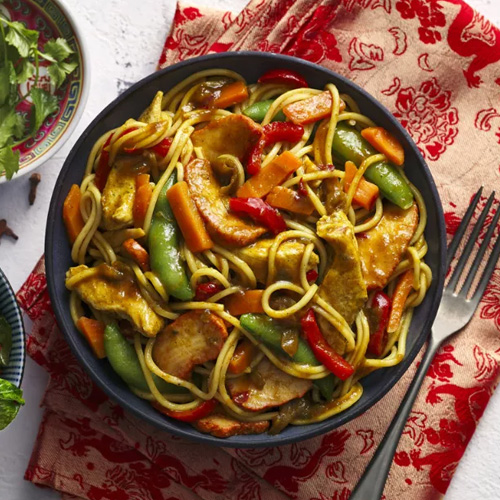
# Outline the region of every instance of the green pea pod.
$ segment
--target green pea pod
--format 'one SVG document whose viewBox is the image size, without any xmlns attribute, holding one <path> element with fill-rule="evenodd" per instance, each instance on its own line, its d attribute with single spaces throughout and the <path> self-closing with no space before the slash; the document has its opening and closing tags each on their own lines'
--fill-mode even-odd
<svg viewBox="0 0 500 500">
<path fill-rule="evenodd" d="M 4 317 L 0 315 L 0 366 L 6 366 L 9 364 L 10 354 L 12 346 L 12 329 L 10 325 Z"/>
<path fill-rule="evenodd" d="M 189 282 L 184 265 L 182 261 L 179 249 L 180 232 L 169 204 L 166 195 L 169 188 L 176 183 L 176 176 L 174 172 L 167 181 L 161 191 L 155 206 L 148 237 L 151 269 L 155 272 L 169 295 L 183 301 L 189 301 L 195 296 Z"/>
<path fill-rule="evenodd" d="M 269 110 L 271 106 L 275 99 L 270 99 L 268 100 L 260 101 L 253 104 L 243 110 L 243 114 L 258 123 L 261 123 Z M 286 121 L 286 117 L 281 109 L 273 118 L 272 121 L 279 121 L 283 122 Z"/>
<path fill-rule="evenodd" d="M 240 316 L 240 323 L 242 327 L 252 333 L 256 339 L 275 351 L 281 354 L 286 354 L 281 345 L 281 341 L 283 329 L 279 322 L 263 314 L 253 314 L 247 313 Z M 296 353 L 290 358 L 297 363 L 314 366 L 319 366 L 321 363 L 317 360 L 309 346 L 302 338 L 299 338 L 298 347 Z M 330 375 L 325 378 L 314 380 L 314 383 L 318 388 L 325 399 L 330 400 L 333 393 L 334 376 Z"/>
<path fill-rule="evenodd" d="M 368 167 L 364 175 L 367 180 L 377 185 L 384 196 L 390 201 L 403 209 L 407 209 L 412 206 L 414 198 L 413 194 L 409 185 L 395 166 L 388 162 L 378 162 Z M 359 167 L 362 162 L 367 158 L 378 153 L 362 136 L 355 128 L 350 126 L 344 122 L 338 122 L 332 144 L 332 151 L 335 157 L 344 162 L 351 161 Z"/>
<path fill-rule="evenodd" d="M 104 336 L 104 346 L 107 357 L 114 371 L 130 386 L 145 392 L 150 392 L 138 359 L 137 354 L 134 348 L 123 336 L 115 323 L 111 323 L 106 326 Z M 166 382 L 152 373 L 153 380 L 158 390 L 162 393 L 186 393 L 187 389 Z"/>
</svg>

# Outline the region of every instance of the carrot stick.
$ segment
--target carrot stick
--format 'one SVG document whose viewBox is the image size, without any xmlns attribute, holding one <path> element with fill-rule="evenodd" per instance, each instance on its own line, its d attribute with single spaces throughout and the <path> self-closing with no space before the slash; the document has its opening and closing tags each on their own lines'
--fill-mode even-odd
<svg viewBox="0 0 500 500">
<path fill-rule="evenodd" d="M 242 293 L 236 293 L 229 296 L 225 302 L 225 306 L 229 313 L 234 316 L 239 316 L 248 313 L 264 313 L 264 310 L 262 306 L 262 300 L 263 290 L 249 290 Z"/>
<path fill-rule="evenodd" d="M 85 225 L 81 214 L 80 207 L 81 193 L 78 185 L 73 184 L 63 204 L 63 218 L 70 242 L 73 243 Z"/>
<path fill-rule="evenodd" d="M 221 89 L 220 94 L 213 102 L 212 105 L 214 107 L 223 109 L 246 100 L 248 96 L 248 90 L 244 82 L 240 81 L 237 81 L 232 83 L 224 85 Z"/>
<path fill-rule="evenodd" d="M 250 364 L 256 352 L 256 348 L 251 341 L 245 338 L 238 344 L 236 348 L 228 366 L 228 372 L 232 374 L 239 374 L 243 373 Z"/>
<path fill-rule="evenodd" d="M 403 165 L 404 161 L 404 149 L 397 139 L 388 131 L 381 127 L 369 127 L 361 130 L 361 135 L 378 151 L 386 156 L 390 161 L 399 166 Z"/>
<path fill-rule="evenodd" d="M 285 151 L 257 173 L 245 182 L 237 191 L 237 196 L 241 198 L 249 198 L 254 197 L 261 198 L 266 195 L 276 186 L 282 183 L 289 175 L 297 170 L 301 166 L 301 162 L 292 152 Z"/>
<path fill-rule="evenodd" d="M 413 287 L 414 277 L 413 269 L 410 269 L 401 275 L 396 286 L 392 299 L 392 306 L 387 329 L 389 333 L 395 332 L 399 326 L 404 308 L 407 298 Z"/>
<path fill-rule="evenodd" d="M 372 207 L 379 195 L 379 188 L 374 184 L 369 182 L 362 176 L 361 179 L 354 194 L 353 202 L 361 206 L 367 210 L 371 210 Z M 344 190 L 347 193 L 357 172 L 357 168 L 355 164 L 349 161 L 345 165 Z"/>
<path fill-rule="evenodd" d="M 104 345 L 104 335 L 105 325 L 103 322 L 93 319 L 88 318 L 81 316 L 77 322 L 77 327 L 82 334 L 84 335 L 95 354 L 97 358 L 102 359 L 106 357 Z"/>
<path fill-rule="evenodd" d="M 286 210 L 294 213 L 306 215 L 311 215 L 314 210 L 314 206 L 307 196 L 302 196 L 291 189 L 280 186 L 275 186 L 266 198 L 266 202 L 275 208 Z"/>
<path fill-rule="evenodd" d="M 149 174 L 139 174 L 136 178 L 136 191 L 134 199 L 133 211 L 134 227 L 143 227 L 145 217 L 152 197 L 153 189 L 149 182 Z"/>
<path fill-rule="evenodd" d="M 175 217 L 183 235 L 187 246 L 191 252 L 195 253 L 204 251 L 213 247 L 213 243 L 207 231 L 194 202 L 190 196 L 187 183 L 183 181 L 175 183 L 167 192 L 167 197 Z"/>
<path fill-rule="evenodd" d="M 320 120 L 329 117 L 332 111 L 332 105 L 333 103 L 331 94 L 328 90 L 309 98 L 289 104 L 283 108 L 283 111 L 289 120 L 296 124 L 303 125 L 309 124 Z M 340 104 L 340 111 L 345 110 L 345 104 L 341 99 Z"/>
<path fill-rule="evenodd" d="M 131 258 L 135 262 L 139 265 L 143 272 L 146 272 L 150 270 L 149 255 L 147 251 L 134 239 L 130 238 L 123 242 L 122 246 L 125 251 Z"/>
<path fill-rule="evenodd" d="M 141 173 L 136 176 L 136 189 L 137 189 L 143 185 L 149 184 L 150 180 L 150 175 L 145 173 Z"/>
</svg>

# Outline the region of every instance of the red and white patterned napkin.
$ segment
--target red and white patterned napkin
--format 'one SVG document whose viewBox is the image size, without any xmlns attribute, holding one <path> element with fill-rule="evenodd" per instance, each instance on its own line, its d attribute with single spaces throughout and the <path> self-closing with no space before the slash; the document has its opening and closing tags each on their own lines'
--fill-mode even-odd
<svg viewBox="0 0 500 500">
<path fill-rule="evenodd" d="M 160 63 L 162 67 L 192 56 L 231 50 L 257 50 L 287 53 L 315 62 L 350 77 L 387 106 L 409 131 L 429 164 L 442 197 L 449 236 L 453 234 L 479 182 L 489 187 L 500 186 L 500 31 L 460 0 L 254 0 L 239 15 L 179 5 Z M 46 410 L 25 478 L 61 491 L 64 498 L 120 500 L 193 499 L 269 500 L 292 498 L 314 500 L 347 500 L 394 414 L 415 371 L 415 363 L 387 396 L 361 417 L 328 434 L 301 443 L 268 449 L 234 450 L 199 445 L 158 431 L 132 416 L 108 399 L 92 382 L 73 357 L 54 320 L 47 291 L 43 258 L 17 295 L 20 302 L 34 323 L 28 339 L 28 354 L 50 373 L 50 383 L 42 404 Z M 400 442 L 385 491 L 385 499 L 431 500 L 442 497 L 497 383 L 500 371 L 500 268 L 496 269 L 479 309 L 467 329 L 443 347 L 431 367 Z"/>
</svg>

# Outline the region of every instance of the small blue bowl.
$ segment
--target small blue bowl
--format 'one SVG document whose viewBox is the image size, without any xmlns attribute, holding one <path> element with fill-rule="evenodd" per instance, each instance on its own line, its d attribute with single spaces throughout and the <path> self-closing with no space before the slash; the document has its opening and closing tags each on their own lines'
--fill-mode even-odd
<svg viewBox="0 0 500 500">
<path fill-rule="evenodd" d="M 227 447 L 270 447 L 304 440 L 327 432 L 346 423 L 366 411 L 384 396 L 402 376 L 410 365 L 426 340 L 440 302 L 445 274 L 446 233 L 441 202 L 430 172 L 416 146 L 399 122 L 375 98 L 346 78 L 315 64 L 292 57 L 266 53 L 240 52 L 204 56 L 179 63 L 146 77 L 122 94 L 99 114 L 87 128 L 71 151 L 61 171 L 52 197 L 48 216 L 45 251 L 48 286 L 52 303 L 59 325 L 74 353 L 96 383 L 114 400 L 144 420 L 168 432 L 197 441 Z M 136 397 L 113 371 L 106 360 L 98 360 L 73 324 L 69 309 L 69 293 L 65 287 L 65 273 L 72 265 L 71 252 L 62 218 L 63 202 L 72 184 L 80 184 L 91 148 L 102 134 L 121 125 L 129 118 L 138 116 L 149 104 L 158 90 L 166 91 L 192 74 L 211 68 L 224 68 L 238 72 L 249 82 L 255 82 L 262 73 L 279 67 L 294 70 L 305 76 L 311 87 L 322 88 L 331 81 L 338 86 L 340 92 L 349 94 L 356 100 L 363 112 L 379 125 L 393 133 L 403 145 L 406 153 L 405 172 L 421 192 L 428 208 L 428 221 L 425 235 L 429 246 L 426 261 L 432 270 L 434 279 L 425 299 L 415 312 L 408 337 L 406 357 L 400 364 L 371 374 L 363 380 L 364 393 L 358 402 L 344 412 L 322 422 L 306 426 L 289 426 L 280 435 L 272 436 L 267 434 L 243 436 L 221 439 L 199 432 L 188 424 L 167 418 L 152 408 L 148 402 Z"/>
<path fill-rule="evenodd" d="M 1 269 L 0 270 L 0 315 L 5 317 L 12 329 L 12 347 L 9 365 L 4 368 L 0 368 L 0 378 L 7 380 L 18 387 L 21 386 L 24 371 L 25 361 L 25 337 L 21 311 L 11 286 Z"/>
</svg>

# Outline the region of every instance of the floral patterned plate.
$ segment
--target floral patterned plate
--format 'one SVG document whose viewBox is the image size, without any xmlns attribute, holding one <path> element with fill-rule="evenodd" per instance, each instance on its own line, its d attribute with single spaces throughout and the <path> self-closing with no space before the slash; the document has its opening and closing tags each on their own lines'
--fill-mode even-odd
<svg viewBox="0 0 500 500">
<path fill-rule="evenodd" d="M 14 178 L 21 176 L 38 167 L 55 153 L 62 146 L 76 126 L 82 114 L 87 97 L 90 83 L 86 52 L 81 35 L 70 13 L 58 2 L 54 0 L 5 0 L 0 6 L 0 12 L 10 20 L 22 22 L 26 27 L 40 32 L 40 41 L 42 45 L 49 39 L 61 37 L 65 38 L 77 56 L 78 66 L 69 76 L 63 85 L 55 93 L 59 101 L 59 107 L 57 111 L 48 117 L 34 138 L 30 138 L 15 148 L 20 151 L 20 166 L 19 171 Z M 41 63 L 39 81 L 38 85 L 46 90 L 55 92 Z M 20 91 L 25 93 L 33 82 L 29 79 L 26 84 L 22 85 Z M 0 174 L 0 183 L 7 181 L 4 173 Z"/>
</svg>

